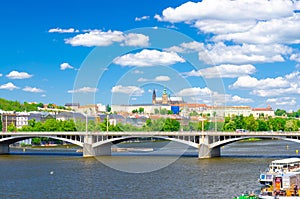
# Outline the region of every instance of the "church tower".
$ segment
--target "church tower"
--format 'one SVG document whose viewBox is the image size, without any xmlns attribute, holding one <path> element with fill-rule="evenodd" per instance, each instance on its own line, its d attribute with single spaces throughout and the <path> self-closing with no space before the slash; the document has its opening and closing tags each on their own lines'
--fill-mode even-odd
<svg viewBox="0 0 300 199">
<path fill-rule="evenodd" d="M 156 104 L 156 93 L 154 88 L 152 96 L 152 104 Z"/>
<path fill-rule="evenodd" d="M 164 89 L 162 97 L 162 104 L 168 104 L 169 103 L 168 96 L 166 90 L 167 89 Z"/>
</svg>

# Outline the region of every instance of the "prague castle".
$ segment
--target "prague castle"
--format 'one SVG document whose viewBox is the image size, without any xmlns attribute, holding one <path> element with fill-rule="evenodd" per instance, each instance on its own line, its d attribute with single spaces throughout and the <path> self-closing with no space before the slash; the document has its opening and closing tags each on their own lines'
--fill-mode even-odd
<svg viewBox="0 0 300 199">
<path fill-rule="evenodd" d="M 180 104 L 184 103 L 183 98 L 181 97 L 170 97 L 170 95 L 168 95 L 166 89 L 164 89 L 162 96 L 163 97 L 157 97 L 156 94 L 155 90 L 153 90 L 152 99 L 152 104 L 157 105 L 165 105 Z"/>
</svg>

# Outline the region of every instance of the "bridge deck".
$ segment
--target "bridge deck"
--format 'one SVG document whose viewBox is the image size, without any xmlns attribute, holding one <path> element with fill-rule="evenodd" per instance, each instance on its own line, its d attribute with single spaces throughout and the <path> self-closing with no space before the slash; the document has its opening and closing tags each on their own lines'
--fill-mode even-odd
<svg viewBox="0 0 300 199">
<path fill-rule="evenodd" d="M 300 132 L 299 131 L 295 132 L 219 132 L 207 131 L 203 132 L 195 131 L 189 131 L 167 132 L 162 132 L 158 131 L 156 132 L 0 132 L 0 136 L 9 136 L 7 135 L 14 136 L 45 136 L 66 135 L 68 136 L 73 135 L 77 135 L 81 136 L 88 135 L 111 136 L 199 136 L 203 135 L 208 136 L 300 136 Z"/>
</svg>

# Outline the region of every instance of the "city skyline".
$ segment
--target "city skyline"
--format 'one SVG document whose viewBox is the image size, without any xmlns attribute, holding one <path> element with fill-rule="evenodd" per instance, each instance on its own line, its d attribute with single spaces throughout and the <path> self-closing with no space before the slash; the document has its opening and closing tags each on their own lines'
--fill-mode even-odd
<svg viewBox="0 0 300 199">
<path fill-rule="evenodd" d="M 150 0 L 110 1 L 45 1 L 41 2 L 12 0 L 1 2 L 0 23 L 2 30 L 1 44 L 0 96 L 5 99 L 32 102 L 53 103 L 62 105 L 68 102 L 113 104 L 151 103 L 153 88 L 160 97 L 164 89 L 172 96 L 183 97 L 184 101 L 209 104 L 220 103 L 220 104 L 257 107 L 266 107 L 270 105 L 274 109 L 299 110 L 300 78 L 300 1 L 225 1 L 205 0 L 200 2 L 176 1 L 158 1 L 154 3 Z"/>
</svg>

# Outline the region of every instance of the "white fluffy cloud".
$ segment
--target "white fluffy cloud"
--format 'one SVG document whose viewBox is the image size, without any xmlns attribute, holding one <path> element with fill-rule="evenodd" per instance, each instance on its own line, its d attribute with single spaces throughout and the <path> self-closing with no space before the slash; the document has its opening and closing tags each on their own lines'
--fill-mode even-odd
<svg viewBox="0 0 300 199">
<path fill-rule="evenodd" d="M 205 88 L 195 87 L 191 87 L 193 88 L 188 88 L 180 90 L 176 95 L 178 96 L 189 97 L 194 101 L 201 101 L 205 103 L 212 104 L 213 102 L 218 104 L 221 105 L 227 103 L 239 104 L 248 103 L 252 103 L 253 101 L 252 99 L 248 98 L 243 98 L 239 96 L 235 95 L 233 96 L 229 94 L 223 94 L 213 91 L 210 89 L 206 87 Z"/>
<path fill-rule="evenodd" d="M 281 88 L 275 89 L 259 89 L 251 91 L 251 94 L 263 97 L 271 97 L 276 96 L 291 95 L 295 94 L 299 95 L 300 93 L 300 89 L 298 86 L 296 87 Z"/>
<path fill-rule="evenodd" d="M 69 90 L 68 93 L 94 93 L 98 91 L 98 89 L 97 88 L 87 87 L 83 87 L 78 89 L 73 90 Z"/>
<path fill-rule="evenodd" d="M 222 0 L 224 1 L 214 0 L 204 0 L 201 2 L 187 2 L 175 8 L 170 7 L 163 10 L 162 16 L 157 15 L 154 17 L 160 21 L 166 21 L 174 23 L 184 22 L 196 27 L 203 32 L 206 33 L 222 34 L 248 31 L 256 25 L 257 21 L 265 21 L 292 16 L 297 6 L 293 1 L 279 0 L 268 1 L 266 0 L 240 1 Z"/>
<path fill-rule="evenodd" d="M 247 21 L 227 21 L 211 19 L 206 19 L 208 20 L 200 20 L 195 22 L 194 26 L 200 30 L 205 33 L 224 34 L 229 32 L 232 33 L 240 32 L 249 30 L 255 26 L 256 22 L 251 20 Z"/>
<path fill-rule="evenodd" d="M 49 29 L 48 32 L 51 33 L 72 33 L 79 32 L 79 30 L 75 30 L 74 28 L 65 29 L 59 28 L 51 28 L 53 29 Z"/>
<path fill-rule="evenodd" d="M 140 17 L 136 17 L 135 20 L 135 21 L 139 21 L 146 20 L 150 18 L 150 16 L 144 16 Z"/>
<path fill-rule="evenodd" d="M 5 76 L 8 77 L 10 79 L 25 79 L 30 78 L 34 75 L 29 74 L 25 72 L 12 71 L 7 75 Z"/>
<path fill-rule="evenodd" d="M 149 37 L 145 35 L 141 34 L 131 33 L 127 34 L 129 35 L 125 35 L 125 38 L 123 43 L 122 44 L 122 45 L 129 46 L 145 46 L 143 47 L 149 46 Z"/>
<path fill-rule="evenodd" d="M 4 75 L 0 73 L 0 77 L 2 77 Z"/>
<path fill-rule="evenodd" d="M 296 99 L 295 97 L 281 97 L 277 98 L 270 98 L 265 101 L 268 103 L 273 104 L 279 106 L 293 106 L 297 104 Z"/>
<path fill-rule="evenodd" d="M 230 88 L 235 89 L 247 89 L 251 90 L 251 94 L 263 97 L 281 96 L 294 95 L 299 95 L 300 93 L 300 74 L 299 70 L 294 72 L 286 75 L 284 77 L 268 78 L 258 80 L 257 78 L 248 76 L 239 77 L 236 82 L 231 85 Z"/>
<path fill-rule="evenodd" d="M 255 20 L 259 19 L 264 20 L 275 18 L 288 16 L 292 14 L 296 6 L 290 1 L 281 0 L 269 1 L 263 0 L 241 1 L 237 1 L 225 0 L 221 1 L 217 0 L 204 0 L 201 2 L 188 2 L 181 5 L 176 8 L 172 8 L 170 7 L 164 10 L 161 17 L 156 16 L 157 19 L 174 23 L 175 22 L 190 22 L 200 20 L 210 19 L 221 20 L 231 20 L 235 21 L 244 20 Z"/>
<path fill-rule="evenodd" d="M 71 64 L 64 62 L 66 63 L 62 63 L 60 66 L 60 70 L 73 69 L 74 69 L 74 67 L 70 65 Z"/>
<path fill-rule="evenodd" d="M 70 44 L 73 46 L 85 46 L 89 47 L 94 46 L 108 46 L 114 43 L 122 43 L 122 45 L 133 46 L 140 46 L 144 47 L 149 45 L 149 37 L 141 34 L 132 33 L 128 34 L 127 35 L 120 31 L 112 31 L 110 30 L 106 32 L 99 30 L 90 30 L 90 31 L 83 34 L 79 34 L 74 37 L 66 39 L 65 38 L 65 42 L 66 44 Z"/>
<path fill-rule="evenodd" d="M 286 44 L 299 44 L 300 42 L 299 34 L 300 30 L 300 14 L 294 14 L 290 17 L 282 18 L 278 19 L 274 19 L 267 21 L 261 21 L 257 23 L 254 27 L 247 31 L 243 32 L 231 33 L 221 34 L 214 37 L 213 38 L 214 41 L 231 40 L 240 43 L 248 43 L 271 44 L 277 43 Z"/>
<path fill-rule="evenodd" d="M 282 55 L 286 55 L 292 52 L 292 49 L 286 46 L 277 44 L 267 45 L 244 44 L 240 45 L 234 45 L 226 46 L 222 41 L 213 45 L 209 44 L 205 46 L 205 50 L 203 52 L 199 52 L 199 59 L 209 64 L 231 63 L 232 64 L 254 63 L 277 62 L 283 62 L 284 60 Z"/>
<path fill-rule="evenodd" d="M 166 66 L 174 64 L 179 62 L 182 63 L 186 61 L 179 56 L 179 55 L 174 52 L 163 52 L 156 50 L 151 50 L 145 49 L 135 54 L 127 54 L 120 57 L 118 57 L 112 61 L 116 64 L 123 66 L 136 66 L 141 67 L 156 66 L 163 65 L 161 66 Z"/>
<path fill-rule="evenodd" d="M 226 64 L 222 65 L 206 68 L 198 70 L 193 70 L 189 72 L 184 73 L 184 75 L 189 76 L 201 76 L 207 78 L 234 78 L 247 75 L 252 74 L 256 72 L 256 68 L 252 65 L 249 64 L 245 65 L 235 65 Z"/>
<path fill-rule="evenodd" d="M 139 96 L 143 94 L 144 92 L 144 90 L 136 86 L 128 86 L 116 85 L 118 86 L 114 86 L 111 90 L 112 93 L 121 93 L 135 96 Z"/>
<path fill-rule="evenodd" d="M 252 99 L 248 98 L 243 98 L 239 96 L 235 95 L 234 96 L 230 96 L 230 101 L 236 103 L 251 103 L 254 101 Z"/>
<path fill-rule="evenodd" d="M 159 76 L 155 77 L 154 81 L 170 81 L 170 77 L 168 76 Z"/>
<path fill-rule="evenodd" d="M 287 88 L 289 85 L 289 81 L 282 77 L 273 78 L 269 78 L 258 80 L 257 78 L 248 76 L 242 76 L 237 79 L 237 81 L 229 88 L 235 89 L 239 88 L 244 89 L 253 89 L 258 88 L 262 89 L 279 88 Z"/>
<path fill-rule="evenodd" d="M 261 45 L 259 44 L 246 44 L 246 43 L 239 45 L 227 45 L 222 42 L 220 42 L 213 44 L 205 44 L 198 42 L 195 41 L 187 43 L 183 43 L 178 46 L 173 46 L 164 50 L 182 53 L 198 52 L 199 60 L 200 60 L 208 64 L 220 64 L 224 63 L 229 64 L 259 63 L 272 62 L 284 62 L 284 56 L 292 53 L 293 49 L 287 46 L 278 44 Z"/>
<path fill-rule="evenodd" d="M 173 46 L 169 48 L 164 49 L 167 51 L 177 52 L 180 53 L 184 53 L 195 52 L 204 51 L 205 47 L 205 45 L 204 44 L 199 42 L 194 41 L 192 42 L 186 42 L 182 43 L 178 46 Z"/>
<path fill-rule="evenodd" d="M 144 74 L 144 71 L 139 70 L 135 70 L 131 73 L 136 74 Z"/>
<path fill-rule="evenodd" d="M 293 54 L 290 56 L 290 60 L 297 61 L 295 62 L 300 62 L 300 54 Z"/>
<path fill-rule="evenodd" d="M 164 82 L 169 81 L 172 79 L 168 76 L 158 76 L 153 79 L 140 78 L 136 81 L 141 82 L 145 82 L 149 81 L 154 82 Z"/>
<path fill-rule="evenodd" d="M 8 82 L 8 83 L 1 85 L 0 84 L 0 89 L 6 90 L 10 90 L 11 91 L 15 89 L 19 89 L 19 87 L 15 86 L 12 82 Z"/>
<path fill-rule="evenodd" d="M 89 46 L 87 47 L 96 46 L 108 46 L 115 42 L 120 42 L 124 40 L 124 37 L 122 32 L 120 31 L 112 31 L 110 30 L 106 32 L 104 32 L 100 30 L 94 30 L 87 33 L 81 34 L 79 34 L 72 38 L 66 39 L 65 38 L 65 43 L 70 44 L 73 46 Z"/>
<path fill-rule="evenodd" d="M 300 43 L 298 32 L 300 31 L 299 14 L 294 12 L 295 10 L 299 10 L 299 2 L 290 0 L 254 0 L 250 1 L 214 0 L 204 0 L 200 2 L 187 2 L 175 8 L 170 7 L 163 10 L 161 16 L 157 15 L 154 17 L 160 21 L 165 21 L 173 23 L 179 23 L 184 22 L 199 29 L 201 32 L 216 35 L 213 38 L 214 41 L 232 40 L 239 43 L 258 43 L 262 44 L 279 43 L 283 44 Z"/>
<path fill-rule="evenodd" d="M 197 87 L 193 87 L 191 88 L 186 88 L 179 91 L 176 95 L 179 96 L 209 96 L 213 93 L 210 89 L 206 87 L 204 88 Z"/>
<path fill-rule="evenodd" d="M 35 87 L 31 87 L 27 86 L 21 90 L 23 90 L 23 91 L 35 93 L 41 93 L 46 91 L 43 90 Z"/>
</svg>

